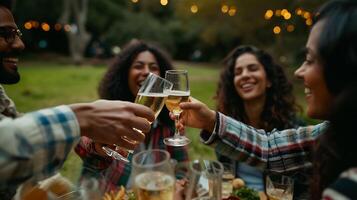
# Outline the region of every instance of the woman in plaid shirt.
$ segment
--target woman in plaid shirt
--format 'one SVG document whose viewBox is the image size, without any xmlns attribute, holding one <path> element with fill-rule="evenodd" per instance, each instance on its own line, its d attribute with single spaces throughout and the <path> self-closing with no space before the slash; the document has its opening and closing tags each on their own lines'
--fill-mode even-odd
<svg viewBox="0 0 357 200">
<path fill-rule="evenodd" d="M 137 93 L 142 83 L 150 72 L 164 77 L 165 71 L 173 68 L 168 56 L 157 47 L 139 40 L 134 40 L 121 50 L 115 61 L 109 68 L 101 82 L 99 88 L 99 94 L 102 99 L 119 100 L 134 102 Z M 127 186 L 131 170 L 131 164 L 122 161 L 114 160 L 106 155 L 101 149 L 102 145 L 94 142 L 88 138 L 83 137 L 75 149 L 76 153 L 83 159 L 83 165 L 82 176 L 98 176 L 105 177 L 101 181 L 101 188 L 106 191 L 114 189 L 121 185 L 130 187 L 130 182 Z M 147 149 L 161 149 L 166 150 L 170 153 L 171 157 L 179 162 L 188 160 L 188 156 L 186 147 L 173 147 L 167 146 L 163 143 L 163 139 L 174 134 L 174 122 L 169 117 L 169 113 L 165 106 L 152 126 L 151 132 L 147 134 L 144 142 L 139 144 L 134 153 Z"/>
<path fill-rule="evenodd" d="M 181 103 L 180 107 L 184 110 L 181 121 L 184 125 L 203 129 L 201 136 L 202 141 L 215 147 L 216 151 L 233 159 L 243 161 L 255 166 L 283 172 L 304 168 L 313 165 L 314 169 L 313 180 L 311 184 L 311 199 L 357 199 L 357 156 L 354 155 L 355 137 L 349 136 L 354 129 L 347 131 L 338 130 L 338 137 L 332 137 L 332 141 L 326 147 L 326 138 L 331 139 L 330 135 L 325 133 L 329 123 L 325 122 L 314 126 L 279 131 L 275 130 L 268 132 L 256 129 L 212 110 L 200 102 L 192 99 L 192 103 Z M 336 105 L 336 100 L 351 88 L 357 88 L 357 0 L 337 0 L 327 3 L 318 11 L 306 45 L 306 59 L 300 68 L 296 70 L 295 75 L 304 81 L 307 106 L 307 115 L 312 118 L 326 120 L 332 119 L 333 113 L 332 108 Z M 354 115 L 346 116 L 352 118 L 349 125 L 356 123 Z M 322 154 L 324 149 L 335 150 L 331 152 Z M 348 111 L 355 108 L 351 106 L 344 109 Z M 311 156 L 315 147 L 316 157 Z M 343 114 L 339 116 L 343 120 Z M 334 149 L 336 145 L 339 149 Z"/>
</svg>

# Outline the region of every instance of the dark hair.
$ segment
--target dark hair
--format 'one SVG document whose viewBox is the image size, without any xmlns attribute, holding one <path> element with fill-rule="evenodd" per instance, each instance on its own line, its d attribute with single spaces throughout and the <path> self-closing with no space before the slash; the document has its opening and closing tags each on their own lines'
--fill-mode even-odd
<svg viewBox="0 0 357 200">
<path fill-rule="evenodd" d="M 329 91 L 337 97 L 330 119 L 330 125 L 327 132 L 320 136 L 317 143 L 314 154 L 314 163 L 313 176 L 311 188 L 311 199 L 321 199 L 322 191 L 336 180 L 342 172 L 352 166 L 357 166 L 357 158 L 354 154 L 355 128 L 357 121 L 355 114 L 357 113 L 356 100 L 357 102 L 357 82 L 355 77 L 357 73 L 357 1 L 353 0 L 338 0 L 331 1 L 323 5 L 318 11 L 315 18 L 315 24 L 319 21 L 324 22 L 318 43 L 318 53 L 322 61 L 324 77 Z"/>
<path fill-rule="evenodd" d="M 10 11 L 12 7 L 12 0 L 0 0 L 0 6 L 3 6 L 9 9 Z"/>
<path fill-rule="evenodd" d="M 313 180 L 311 190 L 311 195 L 312 199 L 321 199 L 322 191 L 334 182 L 342 172 L 354 166 L 355 168 L 357 165 L 357 157 L 355 154 L 356 130 L 357 116 L 356 118 L 357 108 L 357 85 L 349 89 L 345 89 L 339 96 L 334 106 L 332 114 L 330 118 L 330 123 L 328 129 L 324 134 L 320 136 L 314 154 L 314 163 Z"/>
<path fill-rule="evenodd" d="M 129 88 L 128 82 L 128 78 L 129 70 L 132 64 L 135 59 L 141 52 L 148 51 L 153 54 L 157 61 L 160 69 L 160 76 L 165 77 L 165 71 L 173 69 L 170 57 L 163 51 L 157 46 L 153 44 L 138 40 L 133 40 L 126 45 L 115 59 L 112 65 L 111 64 L 100 83 L 98 91 L 100 98 L 111 100 L 118 100 L 134 102 L 135 98 Z M 169 118 L 168 110 L 164 107 L 161 112 L 158 118 L 163 122 L 170 124 L 174 123 Z"/>
<path fill-rule="evenodd" d="M 337 0 L 324 4 L 318 12 L 315 18 L 315 23 L 319 21 L 323 21 L 323 26 L 318 43 L 318 53 L 322 61 L 324 76 L 328 88 L 332 94 L 337 95 L 344 90 L 345 87 L 354 82 L 356 82 L 357 68 L 357 1 L 353 0 Z"/>
<path fill-rule="evenodd" d="M 246 118 L 246 114 L 242 99 L 236 91 L 234 84 L 234 70 L 236 59 L 243 54 L 248 53 L 253 54 L 263 66 L 268 78 L 272 84 L 270 88 L 267 89 L 266 100 L 261 117 L 263 123 L 261 125 L 263 129 L 268 130 L 275 128 L 280 130 L 288 128 L 294 127 L 294 120 L 296 120 L 295 112 L 300 109 L 295 102 L 295 99 L 292 93 L 292 85 L 287 78 L 282 67 L 276 64 L 273 59 L 268 53 L 253 46 L 239 46 L 232 50 L 224 60 L 226 67 L 222 70 L 216 94 L 217 106 L 218 111 L 244 122 Z"/>
</svg>

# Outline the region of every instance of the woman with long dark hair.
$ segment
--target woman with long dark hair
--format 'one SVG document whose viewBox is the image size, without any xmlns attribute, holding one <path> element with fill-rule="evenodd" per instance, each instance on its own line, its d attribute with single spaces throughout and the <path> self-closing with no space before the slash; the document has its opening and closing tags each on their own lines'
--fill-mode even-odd
<svg viewBox="0 0 357 200">
<path fill-rule="evenodd" d="M 222 70 L 216 94 L 217 106 L 217 111 L 256 128 L 270 131 L 275 128 L 280 130 L 297 127 L 304 124 L 296 118 L 296 112 L 301 110 L 296 103 L 292 92 L 293 87 L 287 78 L 282 67 L 275 62 L 271 55 L 264 51 L 253 46 L 241 45 L 232 50 L 224 60 L 225 66 Z M 224 156 L 217 154 L 218 159 L 223 162 L 233 162 L 236 169 L 236 175 L 242 178 L 248 187 L 253 188 L 260 191 L 264 191 L 263 176 L 262 171 L 243 163 L 235 162 Z"/>
<path fill-rule="evenodd" d="M 142 83 L 150 72 L 165 77 L 165 71 L 173 68 L 170 60 L 167 54 L 152 44 L 137 40 L 134 40 L 124 47 L 111 66 L 109 67 L 102 80 L 99 87 L 99 94 L 102 99 L 118 100 L 134 102 L 137 93 Z M 76 149 L 77 154 L 83 159 L 83 165 L 82 176 L 95 176 L 101 174 L 106 178 L 100 183 L 103 190 L 109 191 L 114 189 L 121 185 L 126 186 L 129 180 L 131 169 L 131 164 L 122 161 L 114 160 L 106 155 L 101 149 L 102 145 L 90 140 L 87 138 L 82 138 Z M 156 120 L 152 125 L 150 133 L 146 134 L 145 142 L 139 144 L 134 153 L 147 149 L 161 149 L 166 150 L 170 153 L 171 158 L 180 162 L 188 160 L 188 155 L 185 147 L 172 147 L 166 146 L 163 142 L 163 138 L 173 136 L 174 132 L 174 122 L 169 117 L 169 111 L 164 107 Z"/>
<path fill-rule="evenodd" d="M 332 109 L 340 95 L 349 89 L 357 86 L 357 0 L 335 0 L 327 3 L 318 11 L 306 45 L 306 58 L 300 68 L 296 70 L 295 75 L 304 81 L 305 93 L 307 104 L 307 115 L 312 118 L 325 120 L 329 120 L 333 113 Z M 261 129 L 256 129 L 226 116 L 221 113 L 210 110 L 207 106 L 193 99 L 191 103 L 181 103 L 180 105 L 183 111 L 181 122 L 189 126 L 203 129 L 201 139 L 207 144 L 213 145 L 219 153 L 236 160 L 244 160 L 252 165 L 280 172 L 285 172 L 298 169 L 302 169 L 312 165 L 332 164 L 324 162 L 324 158 L 316 159 L 312 164 L 312 154 L 315 145 L 329 126 L 328 121 L 314 126 L 267 132 Z M 357 180 L 357 167 L 354 162 L 350 162 L 345 167 L 332 167 L 332 171 L 317 168 L 314 180 L 311 189 L 311 199 L 357 199 Z M 330 180 L 328 172 L 333 172 L 333 176 Z M 348 147 L 340 147 L 348 151 Z M 345 135 L 340 135 L 342 140 Z M 336 178 L 341 174 L 342 178 Z"/>
</svg>

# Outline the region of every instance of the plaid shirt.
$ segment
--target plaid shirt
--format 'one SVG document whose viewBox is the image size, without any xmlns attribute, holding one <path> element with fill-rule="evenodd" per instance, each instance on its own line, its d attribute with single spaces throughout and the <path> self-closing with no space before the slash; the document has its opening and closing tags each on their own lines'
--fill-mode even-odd
<svg viewBox="0 0 357 200">
<path fill-rule="evenodd" d="M 36 111 L 15 119 L 7 117 L 3 117 L 0 123 L 1 138 L 0 143 L 0 188 L 7 186 L 17 187 L 20 184 L 31 177 L 36 180 L 40 180 L 52 174 L 61 167 L 71 149 L 79 138 L 80 132 L 79 126 L 75 116 L 71 109 L 67 106 L 61 106 L 52 108 Z"/>
<path fill-rule="evenodd" d="M 357 168 L 350 168 L 342 173 L 338 179 L 336 181 L 323 191 L 322 198 L 324 200 L 350 200 L 357 199 L 357 189 L 356 191 L 357 185 Z"/>
<path fill-rule="evenodd" d="M 118 188 L 119 185 L 128 186 L 129 179 L 131 172 L 131 164 L 116 160 L 114 160 L 109 157 L 102 157 L 97 154 L 94 149 L 94 143 L 88 138 L 82 137 L 80 142 L 75 149 L 76 153 L 82 158 L 83 162 L 82 177 L 89 176 L 95 176 L 101 180 L 101 186 L 102 190 L 109 191 Z M 147 136 L 145 142 L 140 144 L 133 154 L 142 151 L 146 149 L 162 149 L 168 151 L 173 159 L 177 160 L 179 162 L 188 161 L 188 155 L 186 147 L 175 147 L 167 146 L 163 143 L 163 139 L 167 137 L 173 136 L 174 132 L 168 127 L 160 123 L 153 123 L 151 131 Z"/>
<path fill-rule="evenodd" d="M 274 129 L 272 132 L 266 132 L 263 130 L 259 130 L 217 112 L 217 120 L 215 130 L 212 134 L 205 132 L 206 131 L 201 132 L 201 141 L 206 144 L 214 146 L 217 152 L 234 160 L 240 161 L 244 161 L 253 166 L 259 167 L 263 169 L 267 168 L 267 169 L 278 172 L 283 172 L 311 167 L 311 153 L 317 137 L 327 129 L 328 121 L 314 126 L 301 127 L 296 129 L 290 129 L 279 131 Z"/>
</svg>

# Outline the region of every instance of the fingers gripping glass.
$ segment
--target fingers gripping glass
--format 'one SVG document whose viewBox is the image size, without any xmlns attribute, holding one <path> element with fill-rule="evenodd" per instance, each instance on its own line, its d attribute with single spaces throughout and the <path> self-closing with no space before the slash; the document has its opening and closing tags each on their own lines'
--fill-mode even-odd
<svg viewBox="0 0 357 200">
<path fill-rule="evenodd" d="M 0 37 L 4 38 L 6 42 L 10 44 L 11 43 L 13 43 L 16 37 L 16 36 L 21 37 L 22 35 L 21 31 L 19 29 L 11 27 L 0 27 Z"/>
<path fill-rule="evenodd" d="M 187 102 L 189 98 L 190 93 L 187 70 L 167 70 L 165 76 L 165 78 L 173 84 L 172 90 L 166 90 L 165 92 L 168 96 L 165 102 L 166 106 L 170 112 L 174 113 L 175 119 L 175 125 L 177 125 L 180 115 L 182 111 L 178 105 L 182 102 Z M 185 136 L 180 134 L 176 127 L 175 133 L 173 137 L 165 138 L 164 143 L 169 146 L 184 146 L 190 143 L 190 139 Z"/>
<path fill-rule="evenodd" d="M 173 87 L 173 84 L 157 75 L 150 73 L 140 88 L 135 100 L 135 103 L 144 105 L 150 108 L 155 114 L 156 119 L 164 105 L 164 101 L 167 95 L 164 91 L 169 90 Z M 106 153 L 108 155 L 118 160 L 123 160 L 121 161 L 129 162 L 128 158 L 127 158 L 129 154 L 133 153 L 133 151 L 122 148 L 115 145 L 116 147 L 115 151 L 106 146 L 101 147 Z M 131 140 L 125 136 L 123 136 L 122 139 L 128 142 L 133 143 L 138 143 Z M 128 152 L 126 157 L 116 151 L 121 151 Z M 142 133 L 142 131 L 137 129 L 133 127 L 134 130 Z M 153 122 L 148 122 L 151 123 Z"/>
</svg>

